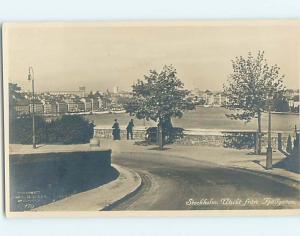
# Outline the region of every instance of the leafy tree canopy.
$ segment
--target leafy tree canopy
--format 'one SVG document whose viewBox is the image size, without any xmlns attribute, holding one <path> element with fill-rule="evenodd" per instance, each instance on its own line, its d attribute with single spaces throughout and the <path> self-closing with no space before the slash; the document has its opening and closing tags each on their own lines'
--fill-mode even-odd
<svg viewBox="0 0 300 236">
<path fill-rule="evenodd" d="M 140 80 L 133 86 L 133 95 L 132 97 L 125 106 L 126 111 L 132 115 L 134 115 L 139 119 L 150 119 L 156 122 L 168 120 L 172 117 L 182 117 L 184 110 L 190 109 L 194 109 L 193 103 L 187 98 L 189 91 L 184 89 L 184 85 L 177 77 L 177 73 L 175 68 L 171 65 L 169 66 L 165 65 L 162 70 L 163 71 L 158 72 L 154 70 L 150 70 L 149 74 L 144 76 L 144 80 Z"/>
<path fill-rule="evenodd" d="M 9 83 L 9 103 L 10 105 L 14 105 L 18 99 L 21 99 L 25 97 L 21 94 L 21 86 L 20 88 L 17 84 L 11 83 Z"/>
<path fill-rule="evenodd" d="M 245 58 L 241 56 L 235 58 L 232 62 L 233 71 L 228 78 L 227 85 L 224 85 L 224 93 L 227 98 L 226 104 L 223 105 L 229 109 L 235 111 L 234 113 L 227 116 L 233 119 L 239 119 L 249 121 L 257 114 L 266 110 L 267 108 L 268 97 L 273 99 L 275 95 L 282 97 L 285 91 L 282 80 L 285 77 L 279 73 L 280 68 L 276 65 L 269 66 L 264 56 L 264 52 L 259 51 L 256 57 L 249 52 L 247 57 Z"/>
</svg>

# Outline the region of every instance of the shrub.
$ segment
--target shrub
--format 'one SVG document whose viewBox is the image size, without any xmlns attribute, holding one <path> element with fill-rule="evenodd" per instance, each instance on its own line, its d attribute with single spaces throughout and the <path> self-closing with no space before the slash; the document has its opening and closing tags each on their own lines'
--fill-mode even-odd
<svg viewBox="0 0 300 236">
<path fill-rule="evenodd" d="M 29 144 L 33 143 L 32 142 L 32 117 L 27 117 L 12 119 L 10 122 L 9 137 L 10 143 Z M 45 135 L 46 129 L 46 123 L 42 117 L 36 116 L 35 119 L 35 127 L 36 143 L 40 143 L 44 142 Z"/>
<path fill-rule="evenodd" d="M 72 144 L 87 143 L 93 135 L 93 131 L 94 125 L 87 120 L 81 116 L 77 115 L 66 115 L 48 124 L 47 129 L 47 143 L 53 143 Z"/>
<path fill-rule="evenodd" d="M 63 116 L 47 124 L 42 117 L 36 116 L 36 143 L 42 143 L 73 144 L 88 143 L 90 139 L 93 135 L 93 131 L 94 125 L 81 116 L 77 115 L 63 115 Z M 32 143 L 32 118 L 19 118 L 11 122 L 10 129 L 10 143 L 15 143 L 28 144 Z"/>
</svg>

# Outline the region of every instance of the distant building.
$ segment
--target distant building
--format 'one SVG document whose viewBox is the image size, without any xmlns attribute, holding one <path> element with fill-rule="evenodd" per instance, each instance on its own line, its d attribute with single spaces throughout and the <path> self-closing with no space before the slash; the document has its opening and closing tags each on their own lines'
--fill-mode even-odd
<svg viewBox="0 0 300 236">
<path fill-rule="evenodd" d="M 68 111 L 68 105 L 67 103 L 62 101 L 58 101 L 57 103 L 56 101 L 56 112 L 59 114 L 64 114 L 68 113 L 69 109 Z"/>
<path fill-rule="evenodd" d="M 86 95 L 86 88 L 84 86 L 80 86 L 82 87 L 79 87 L 79 92 L 81 92 L 81 97 L 85 97 Z"/>
<path fill-rule="evenodd" d="M 297 96 L 298 95 L 294 96 L 288 100 L 288 104 L 291 111 L 295 112 L 299 112 L 300 103 L 299 100 L 299 95 Z"/>
<path fill-rule="evenodd" d="M 27 100 L 23 99 L 21 100 L 17 100 L 17 101 L 14 107 L 17 114 L 17 116 L 28 115 L 29 113 L 29 102 Z"/>
<path fill-rule="evenodd" d="M 223 106 L 227 104 L 228 102 L 228 98 L 224 95 L 222 95 L 221 100 L 221 106 Z"/>
<path fill-rule="evenodd" d="M 99 97 L 95 97 L 97 98 L 93 98 L 91 99 L 92 105 L 92 111 L 100 111 L 102 108 L 102 99 Z"/>
<path fill-rule="evenodd" d="M 120 87 L 116 86 L 114 87 L 113 88 L 113 93 L 116 94 L 119 92 L 119 88 Z"/>
<path fill-rule="evenodd" d="M 96 98 L 91 98 L 92 106 L 92 111 L 96 111 L 99 110 L 99 103 L 98 103 Z"/>
<path fill-rule="evenodd" d="M 80 101 L 84 103 L 84 108 L 83 110 L 87 112 L 89 112 L 93 110 L 93 106 L 92 102 L 93 103 L 91 99 L 87 98 L 82 98 Z"/>
<path fill-rule="evenodd" d="M 67 105 L 67 111 L 71 113 L 77 112 L 78 111 L 78 107 L 76 102 L 72 99 L 66 99 L 65 102 Z"/>
<path fill-rule="evenodd" d="M 299 110 L 300 102 L 298 101 L 294 101 L 294 108 L 298 108 Z"/>
<path fill-rule="evenodd" d="M 43 114 L 44 112 L 44 108 L 43 104 L 39 101 L 35 101 L 34 108 L 34 109 L 35 114 Z M 30 103 L 29 108 L 29 113 L 33 113 L 33 105 L 34 104 Z"/>
<path fill-rule="evenodd" d="M 56 114 L 57 110 L 56 103 L 52 101 L 48 102 L 45 102 L 44 105 L 44 114 Z"/>
<path fill-rule="evenodd" d="M 294 100 L 293 99 L 289 99 L 288 102 L 290 108 L 293 108 L 294 106 Z"/>
<path fill-rule="evenodd" d="M 77 102 L 76 100 L 77 110 L 79 112 L 84 112 L 85 110 L 85 103 L 79 100 Z"/>
<path fill-rule="evenodd" d="M 220 93 L 218 94 L 216 94 L 212 95 L 213 99 L 213 105 L 217 107 L 220 106 L 221 106 L 221 97 L 222 97 Z"/>
<path fill-rule="evenodd" d="M 75 96 L 81 97 L 84 97 L 85 95 L 85 91 L 80 90 L 78 91 L 50 91 L 46 93 L 53 96 L 72 96 L 73 94 L 73 98 Z"/>
</svg>

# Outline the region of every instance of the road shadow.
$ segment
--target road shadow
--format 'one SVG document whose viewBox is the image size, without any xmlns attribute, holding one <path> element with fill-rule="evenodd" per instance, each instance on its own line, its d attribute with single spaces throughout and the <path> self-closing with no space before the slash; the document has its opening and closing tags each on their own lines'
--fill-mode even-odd
<svg viewBox="0 0 300 236">
<path fill-rule="evenodd" d="M 261 164 L 259 160 L 253 160 L 252 162 L 264 168 L 265 170 L 265 166 Z"/>
<path fill-rule="evenodd" d="M 289 155 L 285 158 L 274 165 L 274 167 L 287 170 L 296 173 L 300 174 L 300 167 L 299 154 L 297 155 Z"/>
<path fill-rule="evenodd" d="M 134 145 L 143 146 L 151 146 L 154 144 L 148 141 L 136 141 L 135 140 Z"/>
<path fill-rule="evenodd" d="M 161 149 L 157 146 L 154 146 L 155 144 L 151 142 L 147 141 L 137 141 L 133 144 L 135 145 L 142 146 L 151 146 L 151 148 L 146 149 L 149 150 L 155 150 L 160 151 L 167 150 L 171 149 L 171 148 L 164 146 L 163 149 Z"/>
</svg>

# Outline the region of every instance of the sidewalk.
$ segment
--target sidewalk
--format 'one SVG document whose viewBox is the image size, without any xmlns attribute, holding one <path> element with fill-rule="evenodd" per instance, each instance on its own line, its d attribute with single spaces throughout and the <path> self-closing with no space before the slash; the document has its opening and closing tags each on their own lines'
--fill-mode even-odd
<svg viewBox="0 0 300 236">
<path fill-rule="evenodd" d="M 58 201 L 36 208 L 31 211 L 99 211 L 124 198 L 129 195 L 138 190 L 141 185 L 141 179 L 139 175 L 133 171 L 123 167 L 115 165 L 112 166 L 117 169 L 120 174 L 118 178 L 115 180 L 97 188 L 76 194 Z"/>
</svg>

